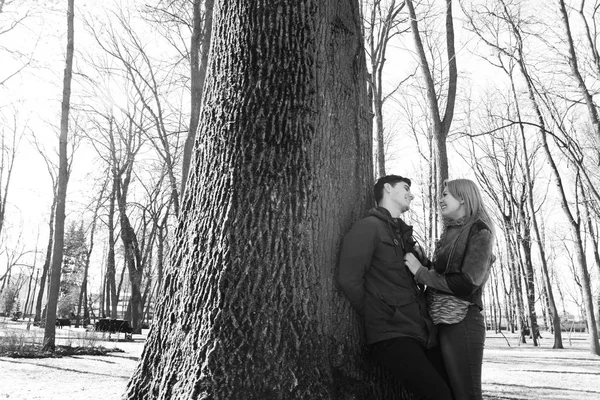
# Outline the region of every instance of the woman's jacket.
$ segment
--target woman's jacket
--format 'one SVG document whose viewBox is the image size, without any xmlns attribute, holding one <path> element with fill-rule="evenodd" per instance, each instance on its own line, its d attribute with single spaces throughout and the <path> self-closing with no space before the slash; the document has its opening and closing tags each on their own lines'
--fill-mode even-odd
<svg viewBox="0 0 600 400">
<path fill-rule="evenodd" d="M 495 259 L 493 255 L 494 236 L 490 227 L 481 219 L 465 224 L 464 219 L 460 219 L 447 224 L 445 233 L 436 247 L 435 261 L 430 265 L 430 269 L 423 267 L 417 271 L 415 278 L 418 282 L 438 290 L 452 294 L 462 299 L 474 304 L 483 310 L 482 289 L 488 278 L 492 264 Z"/>
</svg>

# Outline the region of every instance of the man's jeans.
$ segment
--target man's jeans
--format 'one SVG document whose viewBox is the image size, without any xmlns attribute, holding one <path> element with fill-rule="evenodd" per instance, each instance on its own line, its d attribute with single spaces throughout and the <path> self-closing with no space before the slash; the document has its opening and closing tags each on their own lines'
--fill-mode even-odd
<svg viewBox="0 0 600 400">
<path fill-rule="evenodd" d="M 372 351 L 373 357 L 399 380 L 402 386 L 416 394 L 418 399 L 441 400 L 451 400 L 452 398 L 445 374 L 440 348 L 427 349 L 418 340 L 407 337 L 399 337 L 372 344 Z"/>
</svg>

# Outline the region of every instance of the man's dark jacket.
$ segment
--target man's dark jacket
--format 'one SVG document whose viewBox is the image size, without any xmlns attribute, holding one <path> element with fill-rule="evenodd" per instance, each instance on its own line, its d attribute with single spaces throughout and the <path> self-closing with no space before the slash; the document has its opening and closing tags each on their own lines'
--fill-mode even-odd
<svg viewBox="0 0 600 400">
<path fill-rule="evenodd" d="M 338 278 L 340 286 L 351 303 L 365 319 L 367 341 L 369 344 L 396 337 L 411 337 L 420 341 L 424 346 L 431 347 L 436 344 L 435 328 L 427 312 L 425 296 L 419 288 L 404 263 L 405 252 L 410 251 L 415 242 L 412 238 L 412 227 L 404 223 L 400 218 L 394 219 L 385 208 L 379 207 L 369 211 L 367 216 L 356 223 L 344 238 L 341 251 Z"/>
</svg>

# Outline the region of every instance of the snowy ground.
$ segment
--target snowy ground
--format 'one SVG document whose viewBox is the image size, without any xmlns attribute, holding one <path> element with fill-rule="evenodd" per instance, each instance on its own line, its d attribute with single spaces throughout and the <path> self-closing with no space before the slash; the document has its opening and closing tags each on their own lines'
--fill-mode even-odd
<svg viewBox="0 0 600 400">
<path fill-rule="evenodd" d="M 534 348 L 531 343 L 520 345 L 516 337 L 508 335 L 506 339 L 500 334 L 489 334 L 486 343 L 483 377 L 484 397 L 488 400 L 512 399 L 525 400 L 600 400 L 600 357 L 591 355 L 586 336 L 581 334 L 563 334 L 564 350 L 552 350 L 552 336 L 546 332 L 539 348 Z M 134 335 L 134 342 L 109 341 L 104 337 L 75 328 L 65 328 L 57 331 L 57 344 L 84 345 L 91 342 L 109 348 L 119 348 L 125 352 L 112 352 L 105 356 L 76 356 L 59 359 L 16 359 L 0 357 L 0 399 L 22 400 L 85 399 L 117 400 L 121 396 L 142 352 L 145 335 Z M 23 323 L 0 322 L 0 336 L 14 329 L 24 330 Z M 43 330 L 32 327 L 29 334 L 38 338 L 43 337 Z"/>
<path fill-rule="evenodd" d="M 516 336 L 508 336 L 508 343 L 502 335 L 488 334 L 484 355 L 483 382 L 484 395 L 491 399 L 563 400 L 600 400 L 600 357 L 590 353 L 587 335 L 563 333 L 563 350 L 552 350 L 553 338 L 550 333 L 545 333 L 539 348 L 535 348 L 531 343 L 519 345 Z"/>
</svg>

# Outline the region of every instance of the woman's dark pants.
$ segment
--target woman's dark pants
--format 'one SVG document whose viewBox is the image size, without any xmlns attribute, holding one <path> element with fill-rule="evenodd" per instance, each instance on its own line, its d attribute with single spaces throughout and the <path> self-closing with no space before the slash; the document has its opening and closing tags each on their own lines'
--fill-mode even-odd
<svg viewBox="0 0 600 400">
<path fill-rule="evenodd" d="M 444 362 L 454 396 L 456 400 L 482 400 L 481 377 L 484 345 L 485 339 L 485 323 L 477 305 L 471 305 L 465 318 L 457 324 L 443 324 L 437 325 L 439 334 L 440 345 Z"/>
<path fill-rule="evenodd" d="M 405 337 L 399 337 L 372 344 L 372 353 L 375 359 L 392 373 L 400 382 L 402 386 L 414 393 L 417 398 L 432 400 L 451 400 L 452 396 L 445 376 L 444 366 L 439 346 L 428 350 L 416 339 Z"/>
</svg>

